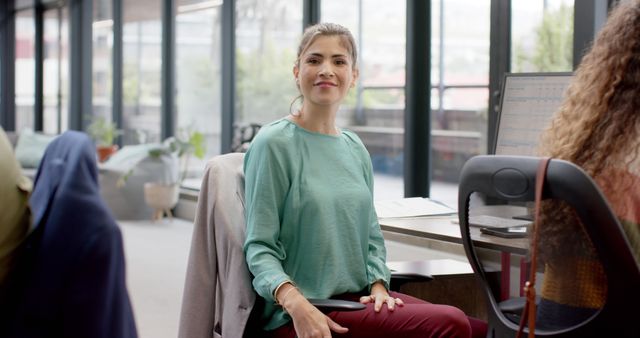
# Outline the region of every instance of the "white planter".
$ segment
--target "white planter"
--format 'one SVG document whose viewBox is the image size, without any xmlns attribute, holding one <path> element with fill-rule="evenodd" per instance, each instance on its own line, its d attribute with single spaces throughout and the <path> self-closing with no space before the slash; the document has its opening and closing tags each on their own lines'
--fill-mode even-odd
<svg viewBox="0 0 640 338">
<path fill-rule="evenodd" d="M 169 184 L 164 184 L 152 182 L 144 183 L 144 195 L 146 203 L 155 210 L 152 218 L 156 220 L 163 218 L 165 212 L 171 219 L 172 215 L 170 210 L 176 206 L 179 196 L 179 183 Z"/>
</svg>

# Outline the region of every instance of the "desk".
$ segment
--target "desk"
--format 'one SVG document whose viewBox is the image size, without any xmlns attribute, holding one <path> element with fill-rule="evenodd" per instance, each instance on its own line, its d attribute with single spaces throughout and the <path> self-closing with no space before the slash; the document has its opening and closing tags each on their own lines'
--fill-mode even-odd
<svg viewBox="0 0 640 338">
<path fill-rule="evenodd" d="M 452 259 L 427 259 L 429 260 L 387 262 L 387 266 L 394 272 L 424 275 L 433 278 L 427 283 L 407 283 L 400 289 L 393 290 L 402 292 L 418 298 L 426 300 L 432 303 L 452 305 L 462 310 L 467 314 L 484 320 L 488 320 L 487 305 L 484 293 L 478 286 L 474 271 L 469 263 Z M 491 279 L 499 278 L 496 272 L 489 272 Z"/>
<path fill-rule="evenodd" d="M 474 273 L 469 263 L 451 259 L 433 259 L 435 260 L 421 261 L 411 261 L 391 262 L 387 262 L 387 265 L 392 272 L 409 273 L 415 273 L 435 279 L 442 277 L 449 276 L 470 275 Z"/>
<path fill-rule="evenodd" d="M 462 241 L 459 224 L 453 222 L 458 220 L 458 216 L 440 216 L 438 217 L 394 218 L 379 219 L 379 222 L 382 230 L 436 240 L 460 244 L 462 244 Z M 501 265 L 502 269 L 501 280 L 501 299 L 509 299 L 510 279 L 510 254 L 516 254 L 521 256 L 526 256 L 528 252 L 528 238 L 518 238 L 510 239 L 487 235 L 481 233 L 479 228 L 471 227 L 470 232 L 473 242 L 476 247 L 499 251 L 501 252 Z M 523 257 L 520 262 L 521 268 L 520 279 L 522 286 L 526 279 L 526 263 Z"/>
</svg>

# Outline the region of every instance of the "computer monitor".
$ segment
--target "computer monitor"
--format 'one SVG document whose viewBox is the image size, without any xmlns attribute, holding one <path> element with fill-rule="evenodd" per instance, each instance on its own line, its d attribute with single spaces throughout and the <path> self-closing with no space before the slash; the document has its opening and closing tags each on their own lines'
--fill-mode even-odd
<svg viewBox="0 0 640 338">
<path fill-rule="evenodd" d="M 560 72 L 558 73 L 506 73 L 503 80 L 494 141 L 489 153 L 499 155 L 536 156 L 541 134 L 549 124 L 553 115 L 560 107 L 566 90 L 572 78 L 572 72 Z M 525 203 L 510 202 L 509 205 L 525 207 L 528 211 L 533 206 Z M 532 221 L 532 216 L 523 211 L 523 215 L 513 217 Z M 505 201 L 487 200 L 484 203 L 501 205 Z"/>
<path fill-rule="evenodd" d="M 536 156 L 541 134 L 549 124 L 552 116 L 560 107 L 566 90 L 572 77 L 572 73 L 564 72 L 560 73 L 506 73 L 503 80 L 496 130 L 496 135 L 492 153 L 498 155 L 511 155 Z"/>
</svg>

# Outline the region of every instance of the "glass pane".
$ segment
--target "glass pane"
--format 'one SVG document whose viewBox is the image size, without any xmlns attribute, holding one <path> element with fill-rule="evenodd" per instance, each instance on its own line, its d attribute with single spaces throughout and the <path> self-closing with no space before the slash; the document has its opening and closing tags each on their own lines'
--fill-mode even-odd
<svg viewBox="0 0 640 338">
<path fill-rule="evenodd" d="M 205 135 L 206 154 L 203 159 L 194 158 L 189 160 L 190 171 L 198 176 L 202 174 L 205 162 L 209 158 L 220 153 L 221 113 L 221 54 L 221 1 L 192 1 L 183 0 L 177 2 L 176 31 L 176 53 L 177 121 L 178 133 L 182 130 L 196 131 Z M 191 181 L 199 188 L 201 179 L 196 177 L 192 180 L 184 181 L 187 186 Z"/>
<path fill-rule="evenodd" d="M 67 73 L 69 49 L 67 34 L 68 34 L 67 7 L 48 10 L 44 14 L 44 37 L 43 92 L 43 132 L 50 134 L 57 134 L 67 129 L 67 115 L 68 71 Z"/>
<path fill-rule="evenodd" d="M 113 23 L 112 0 L 94 0 L 93 8 L 94 12 L 93 22 L 92 26 L 93 30 L 93 77 L 92 89 L 93 91 L 93 110 L 90 115 L 97 116 L 101 116 L 107 120 L 112 120 L 112 87 L 113 73 L 112 66 L 113 62 L 112 58 L 113 44 Z"/>
<path fill-rule="evenodd" d="M 123 28 L 123 125 L 124 132 L 123 139 L 124 144 L 131 144 L 160 141 L 161 109 L 161 70 L 162 62 L 161 49 L 162 33 L 161 16 L 162 0 L 125 0 L 123 4 L 124 21 Z"/>
<path fill-rule="evenodd" d="M 434 0 L 432 4 L 432 85 L 431 98 L 432 110 L 431 114 L 432 136 L 432 179 L 430 196 L 456 208 L 457 202 L 459 172 L 466 160 L 475 155 L 486 153 L 486 142 L 489 70 L 490 22 L 490 0 L 483 0 L 470 2 L 462 0 Z"/>
<path fill-rule="evenodd" d="M 573 43 L 573 0 L 539 0 L 535 1 L 525 0 L 512 0 L 512 22 L 511 26 L 512 50 L 511 68 L 513 72 L 530 72 L 545 71 L 549 72 L 572 71 Z"/>
<path fill-rule="evenodd" d="M 24 10 L 16 13 L 15 24 L 16 45 L 15 46 L 15 78 L 16 130 L 19 131 L 25 128 L 34 128 L 34 109 L 35 87 L 35 61 L 34 57 L 35 49 L 35 33 L 34 10 Z"/>
<path fill-rule="evenodd" d="M 338 23 L 350 29 L 358 45 L 360 76 L 359 83 L 347 98 L 338 115 L 338 124 L 356 132 L 362 140 L 370 153 L 374 167 L 375 193 L 374 199 L 400 198 L 404 197 L 403 174 L 404 92 L 405 78 L 406 8 L 404 2 L 400 3 L 379 0 L 362 2 L 351 2 L 347 5 L 341 0 L 322 0 L 322 21 Z"/>
<path fill-rule="evenodd" d="M 236 31 L 236 92 L 237 96 L 236 107 L 236 122 L 241 125 L 251 123 L 263 124 L 285 116 L 289 113 L 290 104 L 298 95 L 292 71 L 296 56 L 296 52 L 302 29 L 302 0 L 271 0 L 267 1 L 247 0 L 237 0 L 236 5 L 237 20 Z"/>
<path fill-rule="evenodd" d="M 44 85 L 43 86 L 43 132 L 56 135 L 59 131 L 59 109 L 58 102 L 60 83 L 60 50 L 60 20 L 58 8 L 44 12 L 44 53 L 43 76 Z"/>
<path fill-rule="evenodd" d="M 61 68 L 59 80 L 60 92 L 60 132 L 63 132 L 67 130 L 69 125 L 69 92 L 70 88 L 69 73 L 70 62 L 69 57 L 70 52 L 69 33 L 69 7 L 65 6 L 61 10 L 60 37 L 60 70 Z"/>
</svg>

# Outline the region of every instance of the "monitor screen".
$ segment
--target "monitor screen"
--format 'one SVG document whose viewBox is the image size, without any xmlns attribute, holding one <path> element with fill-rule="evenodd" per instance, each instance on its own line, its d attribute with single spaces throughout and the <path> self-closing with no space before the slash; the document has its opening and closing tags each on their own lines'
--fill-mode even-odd
<svg viewBox="0 0 640 338">
<path fill-rule="evenodd" d="M 536 156 L 540 137 L 543 131 L 549 124 L 552 116 L 560 107 L 566 90 L 572 77 L 572 73 L 507 73 L 503 80 L 501 100 L 496 129 L 496 134 L 493 153 L 497 155 L 509 155 Z"/>
</svg>

